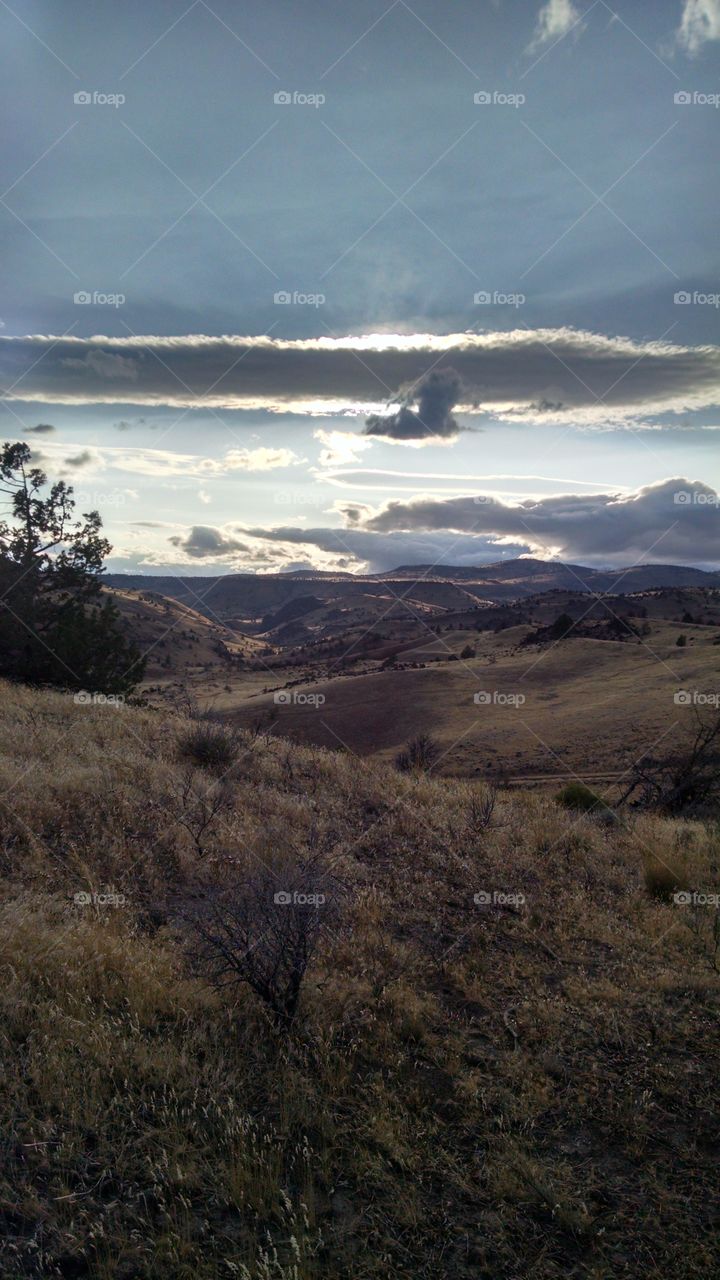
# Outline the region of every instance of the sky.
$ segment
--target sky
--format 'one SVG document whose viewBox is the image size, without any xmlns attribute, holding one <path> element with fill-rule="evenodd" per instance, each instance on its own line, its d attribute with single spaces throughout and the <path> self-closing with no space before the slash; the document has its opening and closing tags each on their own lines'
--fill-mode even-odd
<svg viewBox="0 0 720 1280">
<path fill-rule="evenodd" d="M 526 554 L 600 567 L 660 561 L 720 567 L 720 272 L 718 268 L 720 0 L 457 0 L 451 7 L 423 0 L 234 4 L 227 0 L 2 2 L 0 36 L 8 55 L 0 96 L 4 119 L 0 220 L 5 251 L 0 317 L 0 430 L 5 441 L 26 440 L 48 477 L 72 483 L 80 510 L 99 509 L 113 547 L 110 570 L 191 575 L 316 569 L 369 572 L 410 564 L 479 564 Z"/>
</svg>

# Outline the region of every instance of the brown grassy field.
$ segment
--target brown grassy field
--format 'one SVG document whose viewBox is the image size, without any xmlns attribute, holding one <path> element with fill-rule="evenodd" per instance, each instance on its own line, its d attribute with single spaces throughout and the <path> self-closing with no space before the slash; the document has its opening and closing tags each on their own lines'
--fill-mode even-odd
<svg viewBox="0 0 720 1280">
<path fill-rule="evenodd" d="M 718 892 L 718 829 L 641 815 L 624 821 L 568 812 L 545 795 L 500 793 L 492 810 L 482 783 L 394 773 L 383 764 L 243 733 L 230 747 L 228 766 L 214 773 L 188 754 L 191 724 L 164 711 L 75 703 L 71 697 L 2 686 L 0 739 L 2 888 L 0 940 L 3 1063 L 0 1275 L 11 1277 L 88 1277 L 112 1280 L 369 1280 L 531 1276 L 539 1280 L 707 1280 L 718 1273 L 718 1206 L 713 1194 L 717 1132 L 718 973 L 711 907 L 675 905 L 668 887 Z M 276 869 L 278 881 L 311 854 L 332 864 L 338 896 L 302 989 L 299 1013 L 290 1031 L 277 1029 L 262 1001 L 245 986 L 215 987 L 200 963 L 187 912 L 224 887 L 246 885 L 260 865 Z M 196 842 L 196 820 L 221 792 L 224 804 Z"/>
<path fill-rule="evenodd" d="M 109 593 L 120 614 L 122 626 L 139 650 L 147 659 L 145 686 L 157 690 L 178 689 L 202 681 L 226 681 L 236 664 L 252 660 L 267 643 L 237 633 L 185 604 L 150 591 L 112 589 Z"/>
<path fill-rule="evenodd" d="M 526 777 L 531 776 L 618 775 L 653 744 L 682 736 L 691 718 L 691 708 L 676 705 L 674 695 L 685 688 L 706 694 L 720 692 L 720 654 L 716 628 L 684 624 L 688 645 L 678 649 L 676 641 L 681 629 L 675 622 L 654 621 L 651 636 L 631 641 L 600 641 L 584 637 L 541 646 L 522 646 L 528 627 L 514 627 L 495 634 L 453 630 L 434 637 L 429 634 L 398 656 L 398 667 L 345 676 L 337 665 L 332 679 L 313 678 L 312 669 L 267 672 L 263 684 L 274 690 L 285 688 L 289 700 L 277 706 L 274 693 L 261 694 L 257 680 L 219 691 L 205 703 L 232 722 L 247 726 L 261 714 L 276 713 L 278 732 L 318 746 L 344 747 L 361 756 L 376 755 L 389 761 L 410 736 L 427 731 L 438 740 L 443 754 L 442 772 L 458 776 Z M 490 702 L 479 704 L 473 700 L 476 693 L 490 694 Z M 467 645 L 473 649 L 474 657 L 460 658 Z M 322 704 L 309 700 L 307 695 L 321 695 Z M 507 701 L 521 694 L 524 702 Z"/>
</svg>

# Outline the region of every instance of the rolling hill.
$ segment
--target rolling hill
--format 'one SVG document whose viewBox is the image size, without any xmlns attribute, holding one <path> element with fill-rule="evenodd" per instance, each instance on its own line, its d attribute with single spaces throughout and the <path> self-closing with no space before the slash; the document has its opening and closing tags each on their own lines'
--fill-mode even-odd
<svg viewBox="0 0 720 1280">
<path fill-rule="evenodd" d="M 711 826 L 642 814 L 627 822 L 569 811 L 541 794 L 491 793 L 480 783 L 399 774 L 383 765 L 251 734 L 225 738 L 221 771 L 198 753 L 198 721 L 127 705 L 119 709 L 0 683 L 0 986 L 3 1160 L 0 1164 L 0 1274 L 14 1280 L 218 1280 L 427 1280 L 533 1276 L 535 1280 L 619 1278 L 710 1280 L 720 1263 L 713 1185 L 718 1137 L 716 1110 L 720 987 L 711 908 L 675 901 L 675 888 L 704 900 L 717 890 L 717 838 Z M 216 904 L 239 958 L 245 945 L 224 906 L 249 909 L 256 955 L 277 966 L 307 914 L 316 937 L 291 1025 L 274 1018 L 267 990 L 224 978 L 201 933 Z M 264 935 L 268 909 L 276 932 Z"/>
</svg>

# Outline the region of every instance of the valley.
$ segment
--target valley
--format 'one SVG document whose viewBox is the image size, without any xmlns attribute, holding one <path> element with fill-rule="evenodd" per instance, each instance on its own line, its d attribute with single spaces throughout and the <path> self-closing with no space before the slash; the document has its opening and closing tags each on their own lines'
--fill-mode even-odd
<svg viewBox="0 0 720 1280">
<path fill-rule="evenodd" d="M 276 733 L 304 743 L 389 760 L 415 735 L 429 732 L 439 745 L 438 772 L 451 776 L 540 785 L 574 777 L 593 778 L 612 788 L 641 753 L 689 728 L 694 709 L 720 691 L 720 586 L 715 575 L 676 566 L 639 567 L 609 575 L 575 566 L 569 575 L 585 589 L 556 585 L 568 577 L 567 567 L 520 561 L 434 578 L 424 566 L 370 579 L 330 575 L 234 576 L 212 580 L 147 578 L 143 590 L 107 579 L 130 632 L 149 658 L 142 694 L 153 704 L 193 700 L 199 708 L 237 726 Z"/>
</svg>

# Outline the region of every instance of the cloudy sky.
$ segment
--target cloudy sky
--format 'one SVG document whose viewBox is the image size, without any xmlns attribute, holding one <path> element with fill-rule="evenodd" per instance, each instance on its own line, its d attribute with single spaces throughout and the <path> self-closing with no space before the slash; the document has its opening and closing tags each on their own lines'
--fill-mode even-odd
<svg viewBox="0 0 720 1280">
<path fill-rule="evenodd" d="M 5 440 L 26 439 L 49 475 L 70 480 L 83 508 L 99 507 L 114 548 L 115 570 L 200 574 L 313 567 L 363 571 L 410 563 L 472 564 L 529 553 L 600 566 L 659 560 L 720 566 L 720 274 L 717 251 L 720 0 L 459 0 L 449 7 L 426 0 L 234 4 L 229 0 L 65 1 L 17 0 L 0 6 L 0 36 L 9 55 L 0 94 L 6 122 L 0 216 L 6 252 L 0 319 L 0 429 Z"/>
</svg>

